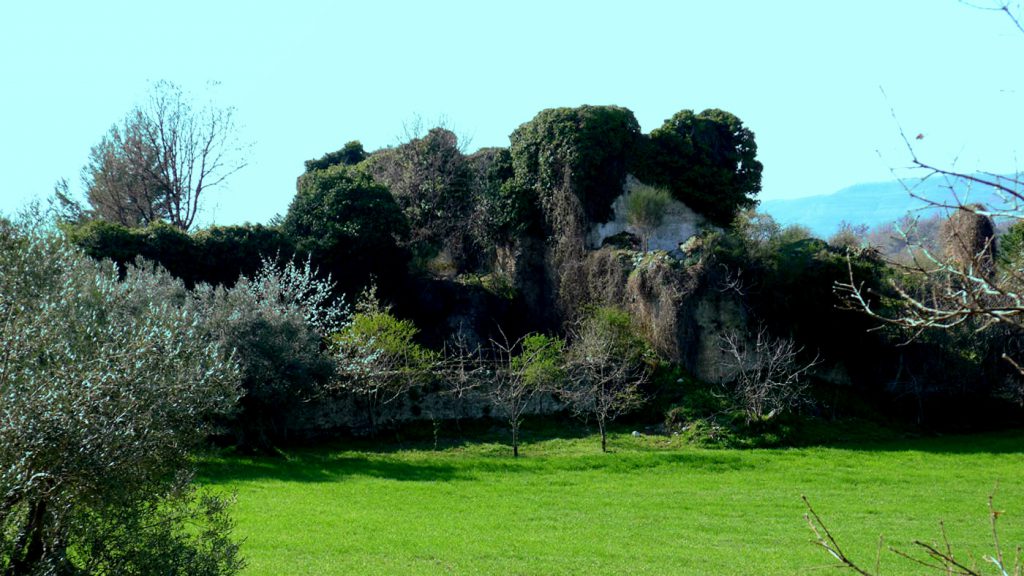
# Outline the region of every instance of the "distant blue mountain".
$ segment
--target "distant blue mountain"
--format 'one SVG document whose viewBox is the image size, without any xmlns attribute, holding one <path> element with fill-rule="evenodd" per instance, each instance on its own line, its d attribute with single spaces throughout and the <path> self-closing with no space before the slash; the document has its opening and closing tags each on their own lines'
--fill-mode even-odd
<svg viewBox="0 0 1024 576">
<path fill-rule="evenodd" d="M 925 203 L 912 197 L 908 190 L 937 202 L 952 203 L 956 201 L 948 183 L 938 178 L 856 184 L 831 194 L 784 200 L 764 200 L 757 210 L 769 214 L 783 225 L 799 224 L 810 228 L 817 236 L 827 237 L 834 233 L 843 221 L 853 224 L 866 224 L 872 227 L 896 220 L 911 212 L 916 216 L 929 216 L 939 211 L 935 208 L 927 208 Z M 1000 199 L 991 189 L 977 185 L 968 186 L 966 181 L 958 181 L 952 188 L 963 203 L 980 203 L 990 207 L 1003 205 Z"/>
</svg>

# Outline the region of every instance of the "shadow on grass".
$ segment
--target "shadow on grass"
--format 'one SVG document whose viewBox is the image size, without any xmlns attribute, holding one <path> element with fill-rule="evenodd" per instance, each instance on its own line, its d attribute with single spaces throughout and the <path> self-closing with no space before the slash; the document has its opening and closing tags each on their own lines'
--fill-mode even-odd
<svg viewBox="0 0 1024 576">
<path fill-rule="evenodd" d="M 618 434 L 612 437 L 611 453 L 600 453 L 594 432 L 582 424 L 539 419 L 523 430 L 522 458 L 512 459 L 507 428 L 493 422 L 466 422 L 461 429 L 442 429 L 435 439 L 413 431 L 392 432 L 377 439 L 340 439 L 314 446 L 289 448 L 278 457 L 252 457 L 223 452 L 199 460 L 199 480 L 207 485 L 255 480 L 314 483 L 333 482 L 362 477 L 404 482 L 444 482 L 478 480 L 482 476 L 526 473 L 553 474 L 598 472 L 604 474 L 628 474 L 660 469 L 665 474 L 724 473 L 755 468 L 771 458 L 771 449 L 760 449 L 754 458 L 748 449 L 709 448 L 697 449 L 676 443 L 669 437 L 647 436 L 635 442 L 627 434 L 628 427 L 616 427 Z M 1024 454 L 1024 430 L 1008 430 L 970 435 L 943 435 L 878 429 L 860 421 L 837 427 L 824 422 L 803 428 L 794 447 L 876 452 L 922 452 L 938 454 Z"/>
<path fill-rule="evenodd" d="M 891 428 L 868 421 L 849 420 L 840 422 L 810 421 L 802 425 L 793 444 L 797 447 L 815 447 L 874 452 L 900 452 L 913 451 L 940 454 L 1024 454 L 1024 429 L 979 430 L 973 433 L 943 433 L 907 427 L 902 429 Z"/>
<path fill-rule="evenodd" d="M 484 418 L 440 421 L 436 429 L 431 421 L 422 421 L 406 423 L 399 427 L 383 431 L 375 438 L 361 437 L 346 437 L 343 443 L 328 441 L 323 446 L 342 445 L 346 449 L 385 454 L 413 450 L 428 451 L 470 447 L 485 444 L 509 444 L 509 454 L 511 454 L 511 433 L 507 424 L 502 421 Z M 597 431 L 566 415 L 543 416 L 532 415 L 525 418 L 520 430 L 521 444 L 526 445 L 556 440 L 576 440 L 593 436 Z"/>
<path fill-rule="evenodd" d="M 875 442 L 861 441 L 819 443 L 815 446 L 830 447 L 851 450 L 873 452 L 906 452 L 911 451 L 935 454 L 965 455 L 978 454 L 1024 454 L 1024 429 L 991 433 L 946 435 L 942 434 L 922 434 L 918 436 L 900 439 L 888 439 Z"/>
<path fill-rule="evenodd" d="M 684 475 L 691 472 L 718 473 L 750 469 L 758 465 L 757 461 L 737 451 L 717 450 L 628 451 L 603 453 L 581 451 L 577 444 L 575 452 L 524 452 L 520 459 L 513 458 L 502 445 L 482 444 L 471 447 L 468 452 L 433 452 L 425 450 L 414 450 L 399 454 L 392 451 L 358 452 L 338 447 L 308 449 L 277 457 L 248 457 L 225 453 L 200 459 L 198 463 L 198 480 L 205 485 L 258 480 L 309 483 L 326 483 L 361 477 L 406 482 L 434 482 L 473 481 L 489 475 L 546 474 L 560 475 L 579 473 L 622 474 L 643 473 L 658 469 L 667 474 Z"/>
<path fill-rule="evenodd" d="M 401 481 L 421 482 L 426 481 L 447 481 L 470 478 L 457 466 L 433 462 L 419 462 L 363 455 L 332 455 L 328 453 L 308 451 L 283 457 L 237 457 L 229 455 L 201 459 L 198 463 L 198 479 L 204 483 L 214 484 L 241 481 L 269 479 L 290 482 L 318 483 L 325 482 L 336 482 L 346 478 L 359 476 Z"/>
</svg>

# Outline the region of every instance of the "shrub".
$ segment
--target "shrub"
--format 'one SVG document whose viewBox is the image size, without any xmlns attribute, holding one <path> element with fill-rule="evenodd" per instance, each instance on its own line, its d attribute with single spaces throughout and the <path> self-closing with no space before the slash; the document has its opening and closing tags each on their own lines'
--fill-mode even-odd
<svg viewBox="0 0 1024 576">
<path fill-rule="evenodd" d="M 411 321 L 398 319 L 377 300 L 375 292 L 371 289 L 364 293 L 350 322 L 332 337 L 339 368 L 339 387 L 362 397 L 366 403 L 369 424 L 372 432 L 376 432 L 383 406 L 391 403 L 430 378 L 436 355 L 414 341 L 419 331 Z"/>
<path fill-rule="evenodd" d="M 728 390 L 736 408 L 743 411 L 748 423 L 770 419 L 775 416 L 796 409 L 808 401 L 806 376 L 808 371 L 819 363 L 818 357 L 806 363 L 800 360 L 801 351 L 791 339 L 773 337 L 762 327 L 753 335 L 726 334 L 722 338 L 722 349 L 726 358 L 725 366 L 732 384 Z"/>
<path fill-rule="evenodd" d="M 143 252 L 145 239 L 136 229 L 102 220 L 94 220 L 78 225 L 67 225 L 64 229 L 69 240 L 80 248 L 87 254 L 97 260 L 109 259 L 122 267 L 135 261 Z"/>
<path fill-rule="evenodd" d="M 666 189 L 643 185 L 634 189 L 628 197 L 626 207 L 627 219 L 629 223 L 640 231 L 643 239 L 643 250 L 648 251 L 649 235 L 662 224 L 666 208 L 667 208 L 672 197 Z"/>
<path fill-rule="evenodd" d="M 240 401 L 240 411 L 230 422 L 238 445 L 244 449 L 268 451 L 278 442 L 287 438 L 294 424 L 292 411 L 302 402 L 323 391 L 334 376 L 333 362 L 326 350 L 326 338 L 342 326 L 347 314 L 345 304 L 333 297 L 331 284 L 319 278 L 308 261 L 301 266 L 291 262 L 280 266 L 266 259 L 262 268 L 252 277 L 242 277 L 232 288 L 201 286 L 197 288 L 196 297 L 205 328 L 225 350 L 229 350 L 239 366 L 244 394 Z"/>
<path fill-rule="evenodd" d="M 360 141 L 356 140 L 347 142 L 344 147 L 334 152 L 328 153 L 318 159 L 304 161 L 306 172 L 311 172 L 317 170 L 322 170 L 339 164 L 352 166 L 358 164 L 368 157 Z"/>
<path fill-rule="evenodd" d="M 189 235 L 166 223 L 156 222 L 142 228 L 133 228 L 100 220 L 95 220 L 79 225 L 65 225 L 64 230 L 69 240 L 97 260 L 110 259 L 117 263 L 122 271 L 140 257 L 157 263 L 190 287 L 200 283 L 231 285 L 242 275 L 253 275 L 261 266 L 264 258 L 288 260 L 295 250 L 278 229 L 261 225 L 215 226 Z"/>
<path fill-rule="evenodd" d="M 252 277 L 262 268 L 267 260 L 282 264 L 292 259 L 295 251 L 292 244 L 277 227 L 253 224 L 226 226 L 213 226 L 192 234 L 192 239 L 195 245 L 195 263 L 200 268 L 196 281 L 214 285 L 232 286 L 241 276 Z"/>
</svg>

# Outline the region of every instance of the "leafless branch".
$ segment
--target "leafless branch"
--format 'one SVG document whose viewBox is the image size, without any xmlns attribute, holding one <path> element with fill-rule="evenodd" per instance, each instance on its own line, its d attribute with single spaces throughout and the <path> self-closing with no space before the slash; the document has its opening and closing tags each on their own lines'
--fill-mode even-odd
<svg viewBox="0 0 1024 576">
<path fill-rule="evenodd" d="M 244 156 L 245 146 L 237 142 L 233 109 L 206 106 L 194 111 L 188 96 L 175 84 L 164 81 L 155 84 L 147 101 L 130 112 L 121 125 L 112 127 L 110 133 L 91 151 L 89 163 L 83 170 L 82 176 L 95 216 L 131 226 L 164 220 L 183 230 L 191 229 L 201 208 L 201 201 L 207 190 L 221 184 L 231 175 L 246 166 Z"/>
<path fill-rule="evenodd" d="M 806 373 L 820 363 L 818 356 L 804 364 L 799 358 L 803 351 L 790 339 L 773 338 L 765 327 L 761 326 L 754 334 L 745 337 L 735 333 L 724 334 L 721 338 L 721 349 L 727 359 L 727 366 L 732 382 L 731 394 L 738 407 L 746 413 L 748 421 L 769 418 L 781 412 L 795 408 L 805 401 Z"/>
</svg>

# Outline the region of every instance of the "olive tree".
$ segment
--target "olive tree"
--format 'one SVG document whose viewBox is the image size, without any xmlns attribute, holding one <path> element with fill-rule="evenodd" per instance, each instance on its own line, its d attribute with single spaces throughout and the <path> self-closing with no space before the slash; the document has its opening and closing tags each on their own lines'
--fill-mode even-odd
<svg viewBox="0 0 1024 576">
<path fill-rule="evenodd" d="M 294 411 L 299 405 L 324 391 L 334 376 L 334 362 L 327 347 L 329 337 L 341 328 L 347 320 L 348 311 L 342 299 L 333 295 L 331 281 L 317 277 L 317 272 L 308 260 L 303 265 L 292 261 L 282 265 L 265 258 L 261 267 L 253 276 L 243 276 L 230 288 L 201 285 L 196 288 L 195 296 L 205 328 L 224 350 L 230 350 L 240 369 L 242 392 L 238 411 L 230 422 L 238 447 L 248 450 L 272 451 L 276 442 L 285 439 L 295 424 Z"/>
<path fill-rule="evenodd" d="M 93 261 L 42 224 L 26 220 L 0 230 L 0 571 L 4 574 L 231 574 L 242 566 L 237 545 L 228 538 L 231 524 L 222 499 L 194 491 L 188 471 L 190 449 L 207 435 L 211 418 L 231 410 L 238 398 L 237 369 L 215 342 L 205 337 L 183 287 L 166 273 L 131 268 L 122 280 L 113 263 Z"/>
</svg>

